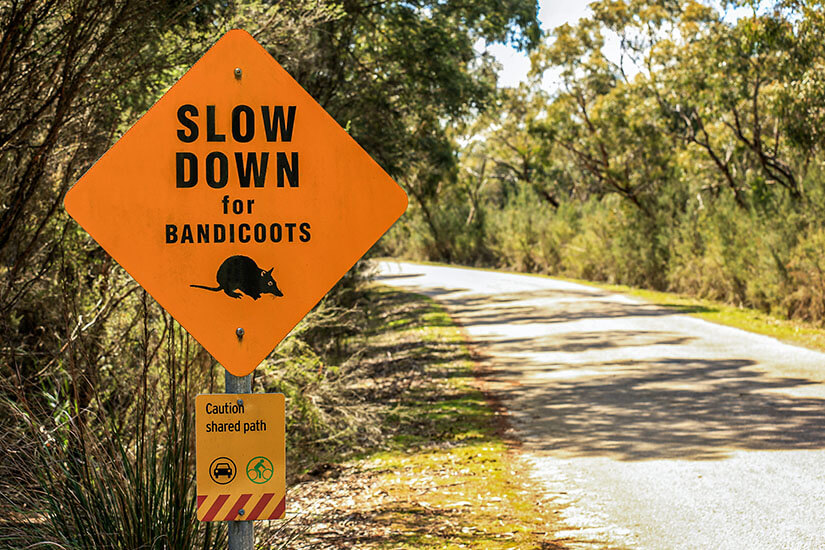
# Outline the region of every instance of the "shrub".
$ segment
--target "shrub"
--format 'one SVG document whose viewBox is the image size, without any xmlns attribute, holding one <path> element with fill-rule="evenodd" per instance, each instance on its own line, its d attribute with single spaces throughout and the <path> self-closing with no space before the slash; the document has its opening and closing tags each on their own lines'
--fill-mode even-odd
<svg viewBox="0 0 825 550">
<path fill-rule="evenodd" d="M 802 237 L 791 253 L 788 268 L 789 283 L 788 293 L 783 302 L 786 314 L 790 317 L 821 323 L 825 320 L 825 259 L 822 254 L 825 249 L 825 229 L 820 228 Z"/>
</svg>

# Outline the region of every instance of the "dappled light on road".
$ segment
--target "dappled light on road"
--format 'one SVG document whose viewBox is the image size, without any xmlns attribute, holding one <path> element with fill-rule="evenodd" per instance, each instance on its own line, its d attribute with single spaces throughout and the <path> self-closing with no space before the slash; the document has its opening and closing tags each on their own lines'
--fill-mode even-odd
<svg viewBox="0 0 825 550">
<path fill-rule="evenodd" d="M 683 315 L 691 309 L 656 306 L 594 288 L 543 278 L 493 272 L 389 263 L 383 264 L 379 281 L 414 289 L 443 302 L 465 331 L 479 364 L 484 385 L 505 406 L 514 436 L 535 467 L 535 477 L 564 510 L 571 531 L 563 533 L 583 541 L 578 547 L 678 548 L 683 547 L 774 548 L 794 539 L 793 548 L 818 548 L 825 540 L 813 527 L 825 520 L 820 504 L 825 484 L 820 465 L 825 462 L 825 355 Z"/>
</svg>

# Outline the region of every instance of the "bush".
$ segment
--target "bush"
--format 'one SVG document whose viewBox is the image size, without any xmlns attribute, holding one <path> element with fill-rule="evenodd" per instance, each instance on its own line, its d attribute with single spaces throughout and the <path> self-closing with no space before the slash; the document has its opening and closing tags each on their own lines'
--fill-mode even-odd
<svg viewBox="0 0 825 550">
<path fill-rule="evenodd" d="M 496 264 L 513 268 L 520 271 L 533 271 L 545 273 L 560 273 L 562 269 L 562 261 L 565 248 L 575 233 L 576 212 L 570 208 L 560 212 L 554 212 L 552 206 L 540 200 L 530 191 L 526 191 L 502 208 L 488 213 L 489 223 L 489 248 L 494 254 Z"/>
<path fill-rule="evenodd" d="M 196 385 L 196 358 L 188 355 L 189 338 L 179 328 L 169 332 L 166 340 L 165 369 L 150 367 L 140 370 L 136 380 L 125 373 L 122 380 L 137 392 L 126 423 L 101 406 L 106 400 L 105 390 L 92 386 L 94 406 L 79 411 L 77 400 L 67 400 L 47 392 L 43 396 L 51 411 L 31 409 L 25 401 L 4 399 L 0 406 L 13 416 L 16 428 L 33 443 L 10 456 L 14 464 L 6 465 L 20 474 L 15 485 L 28 488 L 7 505 L 17 512 L 5 528 L 0 543 L 16 548 L 36 543 L 46 543 L 66 549 L 146 549 L 225 548 L 225 533 L 222 525 L 197 522 L 195 509 L 193 392 Z"/>
<path fill-rule="evenodd" d="M 797 318 L 822 324 L 825 319 L 825 260 L 822 255 L 825 250 L 825 229 L 820 228 L 807 235 L 802 236 L 799 242 L 791 252 L 788 267 L 788 293 L 782 304 L 788 317 Z"/>
</svg>

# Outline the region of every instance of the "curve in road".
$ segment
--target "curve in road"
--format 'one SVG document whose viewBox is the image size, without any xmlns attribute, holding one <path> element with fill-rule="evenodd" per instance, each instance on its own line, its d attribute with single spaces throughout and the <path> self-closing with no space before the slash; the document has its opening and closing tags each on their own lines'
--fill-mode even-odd
<svg viewBox="0 0 825 550">
<path fill-rule="evenodd" d="M 489 387 L 504 404 L 537 481 L 561 509 L 567 529 L 555 534 L 573 548 L 715 549 L 825 549 L 825 355 L 785 344 L 770 338 L 713 324 L 603 290 L 547 278 L 482 270 L 381 261 L 377 281 L 431 296 L 446 306 L 490 368 Z"/>
</svg>

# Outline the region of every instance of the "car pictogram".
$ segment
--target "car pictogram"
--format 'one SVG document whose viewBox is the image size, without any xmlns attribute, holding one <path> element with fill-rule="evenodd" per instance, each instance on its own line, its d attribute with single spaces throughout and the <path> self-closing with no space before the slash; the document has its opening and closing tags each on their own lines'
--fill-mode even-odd
<svg viewBox="0 0 825 550">
<path fill-rule="evenodd" d="M 215 479 L 216 478 L 224 476 L 231 479 L 233 472 L 232 467 L 226 462 L 219 462 L 215 467 L 213 471 Z"/>
<path fill-rule="evenodd" d="M 218 457 L 211 462 L 209 469 L 209 476 L 215 483 L 223 485 L 230 483 L 235 478 L 237 471 L 234 461 L 227 457 Z"/>
</svg>

